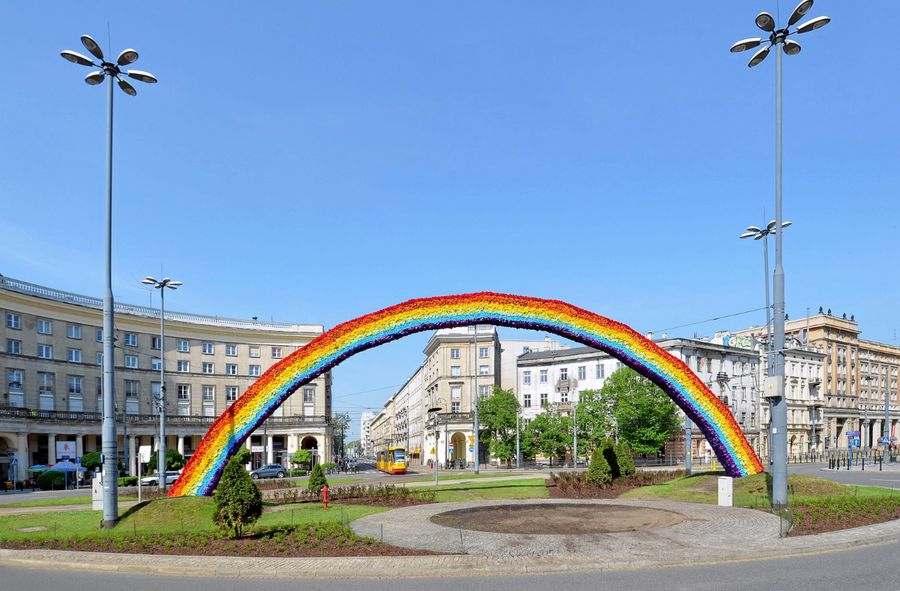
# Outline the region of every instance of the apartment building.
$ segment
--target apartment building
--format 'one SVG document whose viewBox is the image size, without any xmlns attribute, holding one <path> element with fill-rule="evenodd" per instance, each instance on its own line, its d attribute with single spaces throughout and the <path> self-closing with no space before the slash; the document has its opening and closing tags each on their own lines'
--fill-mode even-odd
<svg viewBox="0 0 900 591">
<path fill-rule="evenodd" d="M 128 473 L 136 474 L 136 449 L 141 445 L 158 446 L 158 407 L 161 359 L 165 359 L 166 374 L 165 401 L 167 428 L 166 446 L 190 456 L 213 421 L 271 366 L 325 331 L 321 325 L 249 321 L 166 311 L 166 342 L 159 341 L 160 309 L 116 303 L 115 380 L 118 450 Z M 101 449 L 102 397 L 102 300 L 0 276 L 0 370 L 6 379 L 0 390 L 0 477 L 24 479 L 29 465 L 55 463 L 58 442 L 73 442 L 76 456 Z M 256 463 L 287 463 L 295 449 L 309 449 L 321 462 L 330 460 L 331 373 L 296 391 L 247 441 Z"/>
</svg>

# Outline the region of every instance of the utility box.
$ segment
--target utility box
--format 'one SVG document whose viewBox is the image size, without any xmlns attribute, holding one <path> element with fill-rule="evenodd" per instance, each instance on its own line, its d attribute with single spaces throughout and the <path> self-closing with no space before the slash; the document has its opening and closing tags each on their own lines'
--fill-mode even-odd
<svg viewBox="0 0 900 591">
<path fill-rule="evenodd" d="M 104 510 L 103 501 L 103 489 L 101 472 L 98 471 L 94 473 L 92 480 L 92 510 Z"/>
<path fill-rule="evenodd" d="M 733 477 L 722 476 L 718 478 L 718 505 L 730 507 L 733 506 Z"/>
</svg>

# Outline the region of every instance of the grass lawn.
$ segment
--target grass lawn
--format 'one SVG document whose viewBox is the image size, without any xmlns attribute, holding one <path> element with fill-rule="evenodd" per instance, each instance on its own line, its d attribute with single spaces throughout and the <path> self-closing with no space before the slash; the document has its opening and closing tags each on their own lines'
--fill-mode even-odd
<svg viewBox="0 0 900 591">
<path fill-rule="evenodd" d="M 155 500 L 136 510 L 119 512 L 123 516 L 117 527 L 111 530 L 99 529 L 102 512 L 85 510 L 37 513 L 18 515 L 0 516 L 0 540 L 47 538 L 64 538 L 90 536 L 111 537 L 155 533 L 200 532 L 212 531 L 216 528 L 212 521 L 214 502 L 211 497 L 180 497 Z M 354 505 L 332 505 L 326 512 L 319 504 L 298 504 L 275 507 L 267 507 L 257 525 L 262 526 L 286 525 L 319 522 L 345 524 L 361 516 L 386 510 L 381 507 Z M 24 528 L 41 528 L 36 531 L 19 531 Z"/>
<path fill-rule="evenodd" d="M 436 487 L 417 487 L 418 490 L 428 490 L 436 492 L 435 502 L 458 502 L 482 500 L 507 499 L 548 498 L 549 494 L 543 478 L 532 478 L 508 481 L 486 482 L 477 482 L 461 484 L 440 485 Z"/>
<path fill-rule="evenodd" d="M 0 510 L 8 508 L 46 507 L 72 505 L 90 505 L 93 498 L 89 495 L 87 496 L 68 497 L 48 499 L 40 499 L 21 502 L 5 504 L 0 505 Z M 119 501 L 126 501 L 137 500 L 137 496 L 119 496 Z"/>
<path fill-rule="evenodd" d="M 522 476 L 522 473 L 510 473 L 502 472 L 498 473 L 492 472 L 483 472 L 478 474 L 462 472 L 449 472 L 441 471 L 439 474 L 439 481 L 448 480 L 464 480 L 486 478 L 506 478 L 516 476 Z M 424 475 L 409 479 L 404 479 L 400 482 L 426 482 L 435 480 L 432 472 L 430 475 Z"/>
<path fill-rule="evenodd" d="M 788 501 L 790 505 L 799 505 L 824 498 L 835 498 L 848 497 L 862 500 L 896 496 L 900 496 L 891 489 L 875 487 L 845 485 L 813 476 L 789 475 L 788 482 Z M 680 501 L 717 504 L 717 477 L 725 474 L 705 472 L 676 479 L 660 485 L 638 488 L 624 494 L 621 498 L 665 498 Z M 733 500 L 735 507 L 764 508 L 771 505 L 766 474 L 762 473 L 753 476 L 735 479 L 733 485 Z"/>
<path fill-rule="evenodd" d="M 329 485 L 337 485 L 357 483 L 366 480 L 365 478 L 357 477 L 326 476 Z M 290 486 L 305 487 L 308 485 L 308 478 L 304 477 L 305 478 L 293 478 L 289 479 Z M 259 482 L 268 482 L 266 481 L 256 481 Z"/>
</svg>

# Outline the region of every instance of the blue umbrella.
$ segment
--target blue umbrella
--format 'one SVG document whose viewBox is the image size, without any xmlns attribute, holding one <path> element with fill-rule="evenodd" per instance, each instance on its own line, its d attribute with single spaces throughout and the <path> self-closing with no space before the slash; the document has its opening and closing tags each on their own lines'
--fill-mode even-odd
<svg viewBox="0 0 900 591">
<path fill-rule="evenodd" d="M 68 460 L 63 460 L 58 462 L 48 469 L 51 471 L 56 471 L 63 472 L 65 477 L 65 485 L 68 489 L 68 473 L 86 472 L 85 468 L 79 464 L 74 463 Z"/>
</svg>

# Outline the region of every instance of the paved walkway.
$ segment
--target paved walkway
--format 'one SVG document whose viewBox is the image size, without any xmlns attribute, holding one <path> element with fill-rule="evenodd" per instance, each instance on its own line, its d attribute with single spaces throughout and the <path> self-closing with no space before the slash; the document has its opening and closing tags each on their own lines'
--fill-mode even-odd
<svg viewBox="0 0 900 591">
<path fill-rule="evenodd" d="M 352 523 L 355 530 L 379 537 L 383 526 L 385 541 L 441 547 L 445 551 L 465 554 L 404 557 L 268 558 L 171 556 L 92 553 L 87 559 L 85 553 L 50 550 L 0 550 L 0 565 L 28 566 L 129 573 L 299 579 L 440 576 L 518 575 L 534 573 L 581 572 L 717 563 L 725 561 L 770 558 L 820 553 L 900 540 L 900 520 L 837 532 L 792 538 L 779 538 L 779 518 L 754 510 L 662 501 L 613 500 L 580 502 L 602 504 L 608 503 L 657 508 L 678 512 L 689 518 L 680 524 L 651 531 L 592 535 L 578 541 L 552 535 L 526 536 L 465 531 L 460 541 L 460 530 L 430 524 L 429 515 L 467 506 L 493 504 L 567 502 L 571 500 L 541 500 L 468 503 L 448 503 L 405 508 L 363 518 Z"/>
</svg>

